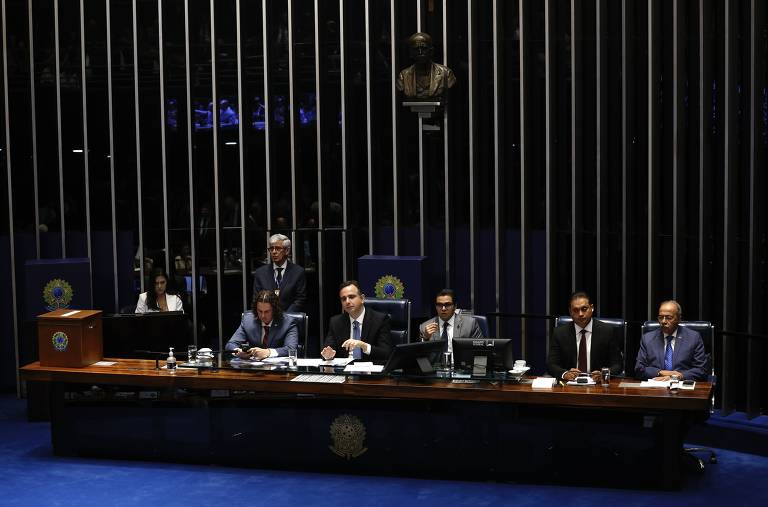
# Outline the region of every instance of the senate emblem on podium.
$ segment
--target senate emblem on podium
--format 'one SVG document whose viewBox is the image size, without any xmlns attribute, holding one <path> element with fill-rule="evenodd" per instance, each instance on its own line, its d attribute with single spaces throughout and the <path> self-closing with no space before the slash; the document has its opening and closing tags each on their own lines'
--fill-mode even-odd
<svg viewBox="0 0 768 507">
<path fill-rule="evenodd" d="M 366 434 L 365 427 L 361 420 L 357 417 L 349 414 L 344 414 L 337 417 L 331 424 L 330 429 L 330 434 L 334 444 L 328 447 L 335 454 L 348 460 L 358 457 L 367 451 L 364 442 Z"/>
<path fill-rule="evenodd" d="M 402 299 L 404 295 L 404 285 L 400 279 L 390 274 L 380 277 L 375 285 L 375 294 L 377 298 L 388 299 Z"/>
<path fill-rule="evenodd" d="M 56 278 L 49 281 L 43 289 L 43 298 L 46 304 L 46 310 L 51 311 L 61 308 L 68 308 L 73 296 L 73 290 L 71 285 L 65 280 Z"/>
<path fill-rule="evenodd" d="M 63 352 L 67 350 L 68 344 L 68 336 L 64 332 L 58 331 L 52 335 L 52 344 L 55 350 L 59 352 Z"/>
</svg>

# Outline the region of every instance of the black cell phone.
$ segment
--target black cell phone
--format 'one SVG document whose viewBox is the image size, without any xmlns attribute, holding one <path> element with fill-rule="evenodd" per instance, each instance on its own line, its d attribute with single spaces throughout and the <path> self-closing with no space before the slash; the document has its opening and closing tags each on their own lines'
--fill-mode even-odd
<svg viewBox="0 0 768 507">
<path fill-rule="evenodd" d="M 685 386 L 691 386 L 695 384 L 696 383 L 692 380 L 685 380 L 681 383 Z"/>
</svg>

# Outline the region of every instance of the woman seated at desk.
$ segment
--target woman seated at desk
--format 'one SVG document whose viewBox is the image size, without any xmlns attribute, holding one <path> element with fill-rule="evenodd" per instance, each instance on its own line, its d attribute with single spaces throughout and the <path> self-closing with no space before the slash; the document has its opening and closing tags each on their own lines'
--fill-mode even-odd
<svg viewBox="0 0 768 507">
<path fill-rule="evenodd" d="M 136 306 L 135 313 L 143 313 L 173 311 L 183 311 L 183 302 L 179 296 L 166 292 L 169 278 L 166 272 L 161 268 L 154 269 L 150 278 L 153 282 L 153 288 L 139 295 L 138 302 Z"/>
</svg>

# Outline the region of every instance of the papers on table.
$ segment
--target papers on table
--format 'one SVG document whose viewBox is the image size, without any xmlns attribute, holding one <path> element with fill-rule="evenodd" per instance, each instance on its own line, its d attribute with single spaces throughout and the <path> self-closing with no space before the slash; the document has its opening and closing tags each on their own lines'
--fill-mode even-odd
<svg viewBox="0 0 768 507">
<path fill-rule="evenodd" d="M 670 387 L 669 386 L 670 381 L 658 381 L 654 380 L 649 380 L 643 381 L 640 383 L 640 387 L 666 388 Z"/>
<path fill-rule="evenodd" d="M 291 379 L 291 381 L 300 382 L 327 383 L 342 383 L 345 381 L 345 377 L 341 375 L 333 375 L 311 374 L 301 374 Z"/>
<path fill-rule="evenodd" d="M 320 358 L 297 358 L 297 366 L 302 367 L 317 367 L 321 365 L 324 361 L 324 360 Z"/>
<path fill-rule="evenodd" d="M 344 366 L 348 364 L 355 359 L 352 357 L 347 357 L 345 358 L 335 358 L 331 360 L 325 361 L 321 361 L 319 365 L 328 366 Z"/>
<path fill-rule="evenodd" d="M 72 310 L 74 311 L 67 312 L 63 314 L 62 313 L 62 317 L 68 317 L 76 314 L 80 312 L 80 310 Z"/>
<path fill-rule="evenodd" d="M 270 364 L 277 364 L 288 363 L 288 357 L 281 357 L 277 356 L 279 357 L 268 357 L 261 360 L 265 363 Z"/>
<path fill-rule="evenodd" d="M 669 388 L 671 381 L 657 381 L 652 379 L 650 380 L 642 381 L 639 386 L 640 387 L 663 388 Z M 678 384 L 678 389 L 683 390 L 693 390 L 695 387 L 695 382 L 690 385 L 684 385 L 681 380 Z"/>
<path fill-rule="evenodd" d="M 233 357 L 230 361 L 231 364 L 235 365 L 237 364 L 253 366 L 259 366 L 265 364 L 265 362 L 260 360 L 250 359 L 245 358 Z"/>
<path fill-rule="evenodd" d="M 354 364 L 349 364 L 345 367 L 344 372 L 354 372 L 375 373 L 379 373 L 383 371 L 385 365 L 377 365 L 371 362 L 355 362 Z"/>
<path fill-rule="evenodd" d="M 557 378 L 549 377 L 538 377 L 533 380 L 532 384 L 532 388 L 537 389 L 550 389 L 555 386 Z"/>
<path fill-rule="evenodd" d="M 95 363 L 91 366 L 112 366 L 118 363 L 115 361 L 99 361 Z"/>
</svg>

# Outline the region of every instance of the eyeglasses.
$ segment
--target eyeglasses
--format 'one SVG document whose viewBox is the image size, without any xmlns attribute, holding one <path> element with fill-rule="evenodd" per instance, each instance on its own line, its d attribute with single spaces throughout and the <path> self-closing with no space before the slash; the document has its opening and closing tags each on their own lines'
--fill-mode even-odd
<svg viewBox="0 0 768 507">
<path fill-rule="evenodd" d="M 675 320 L 676 317 L 675 316 L 667 315 L 660 315 L 656 318 L 661 322 L 666 321 L 670 321 Z"/>
<path fill-rule="evenodd" d="M 284 247 L 280 246 L 270 246 L 269 248 L 268 246 L 268 251 L 280 251 L 284 250 Z"/>
<path fill-rule="evenodd" d="M 454 306 L 454 303 L 435 303 L 435 306 L 438 308 L 445 309 L 450 308 Z"/>
</svg>

